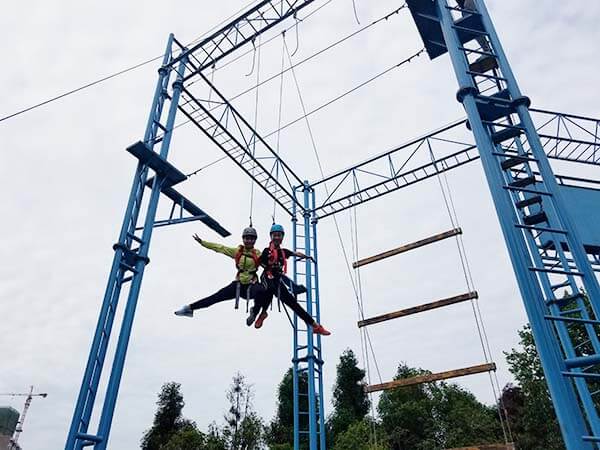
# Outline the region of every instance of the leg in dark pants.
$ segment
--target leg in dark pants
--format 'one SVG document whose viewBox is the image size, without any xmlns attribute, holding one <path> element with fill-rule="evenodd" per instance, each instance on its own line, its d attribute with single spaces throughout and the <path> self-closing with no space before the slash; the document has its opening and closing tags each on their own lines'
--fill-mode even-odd
<svg viewBox="0 0 600 450">
<path fill-rule="evenodd" d="M 269 293 L 275 296 L 279 295 L 279 300 L 289 307 L 308 325 L 314 325 L 316 322 L 302 307 L 284 285 L 282 285 L 279 279 L 269 279 L 267 282 Z"/>
<path fill-rule="evenodd" d="M 236 295 L 237 286 L 237 282 L 235 281 L 211 295 L 207 297 L 190 304 L 191 309 L 194 310 L 205 308 L 207 308 L 217 303 L 227 300 L 235 299 Z M 244 288 L 243 284 L 241 287 Z M 244 290 L 245 293 L 245 289 L 240 289 Z"/>
</svg>

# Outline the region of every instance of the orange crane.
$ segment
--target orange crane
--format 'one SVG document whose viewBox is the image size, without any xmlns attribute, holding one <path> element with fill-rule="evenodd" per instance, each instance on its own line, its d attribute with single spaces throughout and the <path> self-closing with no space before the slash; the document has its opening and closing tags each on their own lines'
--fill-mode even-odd
<svg viewBox="0 0 600 450">
<path fill-rule="evenodd" d="M 31 385 L 29 393 L 0 393 L 0 395 L 5 396 L 11 396 L 15 397 L 20 396 L 25 396 L 26 398 L 23 410 L 18 421 L 13 438 L 11 440 L 11 448 L 18 448 L 17 443 L 20 435 L 23 430 L 23 426 L 26 415 L 31 403 L 32 399 L 37 396 L 44 398 L 49 394 L 45 393 L 33 393 L 34 387 Z"/>
</svg>

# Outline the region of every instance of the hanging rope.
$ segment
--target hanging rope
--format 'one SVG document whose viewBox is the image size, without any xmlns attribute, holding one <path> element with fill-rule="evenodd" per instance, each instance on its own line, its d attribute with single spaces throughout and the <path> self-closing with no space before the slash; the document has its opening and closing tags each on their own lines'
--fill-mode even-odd
<svg viewBox="0 0 600 450">
<path fill-rule="evenodd" d="M 252 43 L 253 48 L 253 52 L 252 65 L 249 73 L 244 76 L 248 77 L 251 76 L 254 71 L 256 60 L 257 48 L 255 43 L 255 39 L 252 39 L 251 43 Z"/>
<path fill-rule="evenodd" d="M 439 169 L 430 142 L 427 141 L 429 153 L 432 162 L 436 171 L 436 175 L 452 227 L 456 228 L 460 226 L 450 186 L 446 172 Z M 508 419 L 507 412 L 501 396 L 501 391 L 502 393 L 496 371 L 488 373 L 497 408 L 504 439 L 506 444 L 513 441 L 512 433 Z M 490 344 L 485 326 L 479 305 L 479 298 L 471 300 L 471 305 L 481 346 L 486 364 L 493 360 Z M 470 292 L 476 290 L 473 279 L 462 235 L 457 235 L 456 238 L 457 247 L 467 289 Z"/>
<path fill-rule="evenodd" d="M 358 235 L 358 225 L 356 208 L 349 209 L 350 219 L 351 245 L 352 243 L 353 260 L 357 262 L 360 258 Z M 368 385 L 371 385 L 371 372 L 369 354 L 367 346 L 367 337 L 366 335 L 367 327 L 359 328 L 362 358 L 365 363 L 365 371 Z M 360 309 L 364 310 L 364 299 L 362 285 L 361 270 L 359 266 L 355 271 L 356 275 L 356 280 L 358 287 Z M 372 420 L 369 432 L 369 441 L 372 446 L 377 446 L 378 442 L 377 433 L 374 420 Z M 369 399 L 372 419 L 375 419 L 375 410 L 373 398 L 373 392 L 367 394 Z M 359 321 L 361 316 L 359 312 Z"/>
<path fill-rule="evenodd" d="M 252 216 L 253 218 L 254 191 L 254 183 L 252 179 L 250 181 L 250 203 L 249 222 L 249 226 L 252 227 L 253 223 Z M 257 130 L 258 124 L 258 117 L 259 95 L 259 89 L 256 89 L 255 97 L 254 124 L 254 130 Z M 261 39 L 259 35 L 258 56 L 258 61 L 256 75 L 257 85 L 261 84 L 260 83 L 260 76 L 261 54 L 261 47 L 260 43 Z M 252 154 L 253 158 L 255 157 L 256 147 L 256 137 L 254 135 L 252 145 Z M 253 63 L 253 69 L 254 67 L 254 61 Z M 254 40 L 253 43 L 254 46 Z"/>
<path fill-rule="evenodd" d="M 361 23 L 358 16 L 356 4 L 356 0 L 352 0 L 352 1 L 354 16 L 356 20 L 357 24 L 361 25 L 359 24 Z"/>
<path fill-rule="evenodd" d="M 297 14 L 297 12 L 295 12 L 293 18 L 294 16 L 295 22 L 295 29 L 296 43 L 296 47 L 294 51 L 292 53 L 292 57 L 296 54 L 299 48 L 299 27 L 300 19 L 298 19 Z"/>
<path fill-rule="evenodd" d="M 278 182 L 279 170 L 279 159 L 280 145 L 281 131 L 282 113 L 283 97 L 284 75 L 285 54 L 286 48 L 287 50 L 286 43 L 285 31 L 281 34 L 282 38 L 281 62 L 279 96 L 278 119 L 278 124 L 276 138 L 276 155 L 277 159 L 275 163 L 275 178 Z M 274 198 L 273 203 L 272 221 L 275 223 L 276 207 L 276 202 Z"/>
<path fill-rule="evenodd" d="M 290 54 L 284 39 L 284 43 L 290 64 L 293 77 L 296 87 L 302 109 L 304 114 L 302 118 L 305 119 L 309 135 L 320 173 L 324 178 L 324 171 L 319 156 L 317 147 L 308 118 L 309 114 L 307 113 L 304 101 L 292 62 Z M 353 277 L 351 266 L 336 216 L 334 214 L 333 218 L 342 251 L 346 264 L 347 271 L 352 285 L 360 314 L 361 320 L 365 320 L 364 310 L 360 302 L 360 298 L 359 291 Z M 372 342 L 369 332 L 366 329 L 365 334 L 368 345 L 372 355 L 380 383 L 383 383 L 383 381 L 376 358 Z M 329 195 L 329 191 L 326 182 L 324 185 L 327 195 Z"/>
</svg>

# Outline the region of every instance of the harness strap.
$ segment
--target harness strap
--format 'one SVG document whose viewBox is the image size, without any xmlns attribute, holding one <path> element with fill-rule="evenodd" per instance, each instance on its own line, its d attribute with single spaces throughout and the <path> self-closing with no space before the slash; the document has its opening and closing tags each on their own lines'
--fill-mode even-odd
<svg viewBox="0 0 600 450">
<path fill-rule="evenodd" d="M 235 306 L 236 311 L 238 308 L 239 310 L 239 303 L 240 295 L 241 283 L 238 281 L 237 280 L 236 287 Z"/>
</svg>

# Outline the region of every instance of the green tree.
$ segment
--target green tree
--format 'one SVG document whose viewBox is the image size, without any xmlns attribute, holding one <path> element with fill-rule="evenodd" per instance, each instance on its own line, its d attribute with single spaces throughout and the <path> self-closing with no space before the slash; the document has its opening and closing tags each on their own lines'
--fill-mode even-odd
<svg viewBox="0 0 600 450">
<path fill-rule="evenodd" d="M 338 362 L 336 379 L 333 391 L 333 412 L 329 419 L 328 423 L 333 441 L 337 436 L 347 430 L 349 426 L 356 422 L 362 421 L 369 412 L 370 402 L 365 390 L 366 385 L 365 378 L 365 371 L 358 367 L 358 362 L 354 353 L 351 349 L 347 349 L 341 354 L 339 364 Z"/>
<path fill-rule="evenodd" d="M 180 391 L 180 383 L 170 382 L 163 385 L 158 395 L 157 408 L 152 427 L 144 433 L 141 442 L 141 446 L 142 450 L 161 450 L 162 446 L 166 445 L 174 434 L 188 426 L 192 423 L 182 417 L 182 411 L 184 404 L 183 396 Z"/>
<path fill-rule="evenodd" d="M 195 424 L 189 424 L 178 431 L 171 436 L 168 442 L 160 447 L 161 450 L 205 450 L 206 448 L 207 439 L 205 435 L 198 430 Z"/>
<path fill-rule="evenodd" d="M 352 423 L 348 428 L 336 436 L 335 442 L 331 449 L 336 450 L 388 450 L 380 443 L 376 443 L 376 431 L 374 432 L 373 427 L 378 426 L 369 419 L 367 417 L 366 419 Z"/>
<path fill-rule="evenodd" d="M 223 436 L 230 450 L 256 450 L 262 447 L 263 421 L 253 409 L 252 400 L 253 394 L 250 386 L 245 381 L 244 376 L 239 373 L 234 376 L 227 395 L 230 405 L 228 412 L 225 416 L 226 424 L 223 430 Z"/>
<path fill-rule="evenodd" d="M 271 450 L 284 450 L 293 449 L 294 424 L 293 389 L 293 370 L 289 367 L 278 387 L 277 394 L 277 411 L 275 417 L 266 428 L 266 441 Z M 302 372 L 299 376 L 298 382 L 300 392 L 307 392 L 307 376 L 306 372 Z M 305 397 L 300 397 L 300 408 L 303 412 L 308 410 L 308 399 Z M 303 414 L 300 418 L 300 425 L 301 429 L 308 429 L 308 418 Z M 305 448 L 305 443 L 302 442 L 300 447 Z"/>
<path fill-rule="evenodd" d="M 519 386 L 517 387 L 509 385 L 503 390 L 502 399 L 508 414 L 508 418 L 516 445 L 520 450 L 530 450 L 542 448 L 550 450 L 561 450 L 565 448 L 562 439 L 558 423 L 547 386 L 539 357 L 535 345 L 530 326 L 528 325 L 519 331 L 520 343 L 520 349 L 513 349 L 505 354 L 510 370 Z"/>
<path fill-rule="evenodd" d="M 428 450 L 491 443 L 501 440 L 501 429 L 494 409 L 482 404 L 468 391 L 454 384 L 432 382 L 389 390 L 384 392 L 380 398 L 378 409 L 381 420 L 381 428 L 391 450 Z M 411 368 L 402 363 L 398 369 L 396 379 L 410 378 L 430 373 L 421 369 Z"/>
</svg>

